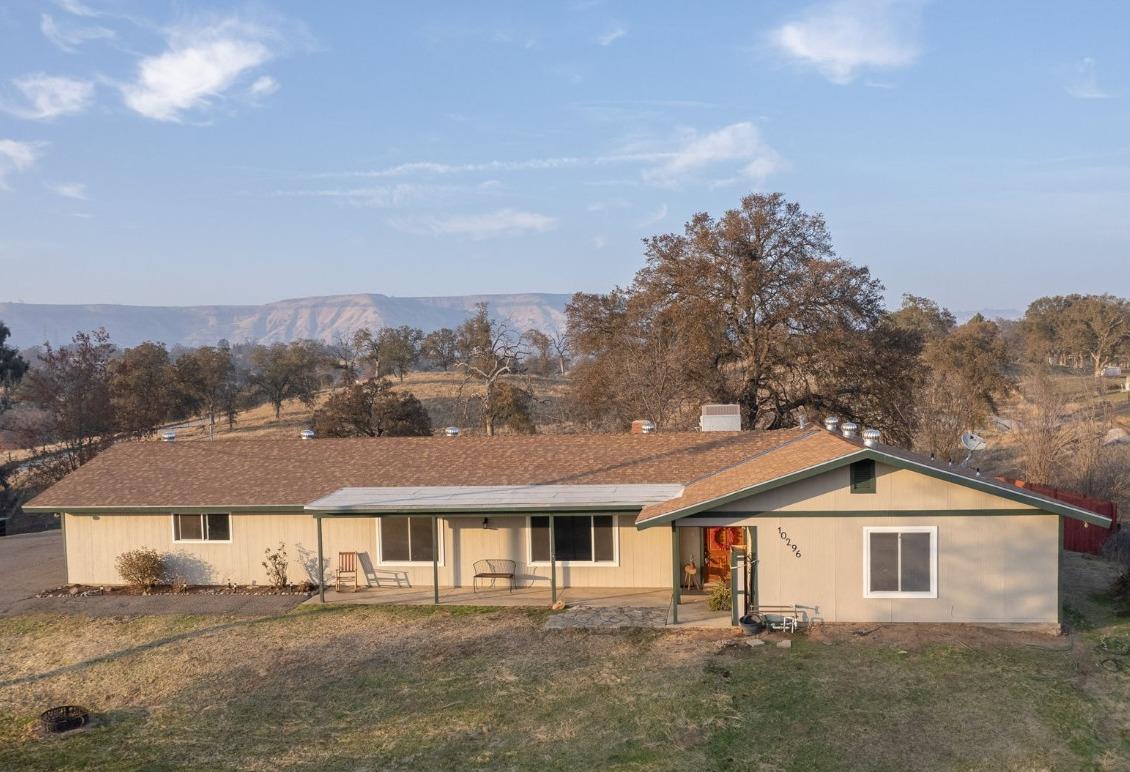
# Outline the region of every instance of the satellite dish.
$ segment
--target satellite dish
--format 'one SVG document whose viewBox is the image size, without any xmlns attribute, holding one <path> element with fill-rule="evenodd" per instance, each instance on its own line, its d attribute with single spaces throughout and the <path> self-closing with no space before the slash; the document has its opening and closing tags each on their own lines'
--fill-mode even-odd
<svg viewBox="0 0 1130 772">
<path fill-rule="evenodd" d="M 961 443 L 968 451 L 972 452 L 982 450 L 986 447 L 987 443 L 982 437 L 970 431 L 962 432 L 961 439 Z"/>
<path fill-rule="evenodd" d="M 962 433 L 960 440 L 962 444 L 968 452 L 966 456 L 959 466 L 965 466 L 970 460 L 974 452 L 982 450 L 986 447 L 987 443 L 984 439 L 975 433 L 970 431 L 966 431 Z"/>
</svg>

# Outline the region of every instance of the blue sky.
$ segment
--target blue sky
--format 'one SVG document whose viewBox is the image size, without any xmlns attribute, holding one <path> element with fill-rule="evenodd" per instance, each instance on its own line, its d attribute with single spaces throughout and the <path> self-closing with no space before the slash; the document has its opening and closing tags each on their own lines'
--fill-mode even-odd
<svg viewBox="0 0 1130 772">
<path fill-rule="evenodd" d="M 721 212 L 749 191 L 777 191 L 826 216 L 840 255 L 871 267 L 895 302 L 903 291 L 932 296 L 954 309 L 1022 308 L 1036 295 L 1074 291 L 1130 294 L 1130 46 L 1130 5 L 1117 2 L 930 2 L 882 0 L 718 3 L 260 3 L 235 5 L 81 0 L 17 2 L 0 7 L 0 300 L 158 304 L 253 303 L 306 295 L 363 292 L 412 295 L 531 291 L 601 291 L 628 281 L 642 264 L 641 237 L 677 229 L 695 211 Z"/>
</svg>

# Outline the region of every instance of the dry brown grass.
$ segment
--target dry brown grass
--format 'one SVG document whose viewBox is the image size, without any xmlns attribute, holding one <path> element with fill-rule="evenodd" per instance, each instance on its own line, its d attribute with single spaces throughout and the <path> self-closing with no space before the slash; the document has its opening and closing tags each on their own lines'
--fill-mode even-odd
<svg viewBox="0 0 1130 772">
<path fill-rule="evenodd" d="M 0 619 L 5 655 L 0 661 L 0 768 L 489 769 L 663 769 L 1128 768 L 1130 735 L 1125 728 L 1130 695 L 1130 673 L 1105 670 L 1096 644 L 1106 635 L 1130 635 L 1130 623 L 1108 616 L 1090 562 L 1067 576 L 1092 576 L 1069 597 L 1088 597 L 1094 626 L 1065 639 L 978 632 L 962 628 L 919 627 L 911 637 L 892 627 L 865 636 L 816 634 L 797 638 L 791 650 L 730 644 L 727 631 L 545 631 L 545 611 L 409 607 L 330 607 L 259 619 L 186 617 L 98 618 L 35 616 Z M 40 710 L 60 703 L 81 703 L 96 712 L 97 724 L 70 737 L 42 739 L 27 730 Z"/>
<path fill-rule="evenodd" d="M 394 378 L 389 379 L 397 391 L 411 392 L 422 402 L 437 432 L 449 425 L 456 425 L 471 433 L 477 430 L 474 424 L 476 414 L 474 404 L 465 407 L 467 400 L 482 393 L 482 388 L 473 382 L 465 386 L 462 373 L 453 372 L 410 372 L 402 382 Z M 214 439 L 295 438 L 302 429 L 310 427 L 314 410 L 329 397 L 330 390 L 325 390 L 319 396 L 316 404 L 310 408 L 295 399 L 285 402 L 278 420 L 271 405 L 262 405 L 239 413 L 234 427 L 229 429 L 225 421 L 217 425 Z M 532 376 L 515 379 L 514 383 L 531 388 L 535 397 L 534 418 L 540 432 L 551 433 L 561 430 L 560 405 L 566 390 L 564 379 Z M 208 430 L 198 419 L 177 429 L 178 439 L 208 439 Z"/>
</svg>

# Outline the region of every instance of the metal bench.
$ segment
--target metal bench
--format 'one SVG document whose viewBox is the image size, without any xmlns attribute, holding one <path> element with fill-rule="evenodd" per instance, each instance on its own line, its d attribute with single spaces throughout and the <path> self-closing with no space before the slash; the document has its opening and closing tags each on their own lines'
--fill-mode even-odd
<svg viewBox="0 0 1130 772">
<path fill-rule="evenodd" d="M 480 583 L 490 579 L 490 586 L 493 587 L 498 579 L 507 579 L 509 583 L 509 591 L 513 592 L 516 567 L 515 561 L 503 559 L 487 559 L 474 562 L 473 591 L 476 592 Z"/>
</svg>

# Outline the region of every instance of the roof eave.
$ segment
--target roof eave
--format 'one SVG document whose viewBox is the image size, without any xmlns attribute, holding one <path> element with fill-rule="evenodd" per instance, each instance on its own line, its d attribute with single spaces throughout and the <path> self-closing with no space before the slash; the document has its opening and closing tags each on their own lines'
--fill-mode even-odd
<svg viewBox="0 0 1130 772">
<path fill-rule="evenodd" d="M 890 454 L 876 448 L 865 447 L 835 459 L 718 497 L 637 522 L 637 528 L 642 529 L 659 525 L 706 511 L 736 500 L 772 490 L 843 466 L 861 459 L 870 459 L 898 468 L 919 472 L 932 477 L 1031 506 L 1039 510 L 1107 528 L 1111 528 L 1111 519 L 1093 512 L 1033 495 L 1013 486 L 968 477 Z M 1025 510 L 1017 510 L 1017 514 L 1023 514 Z"/>
</svg>

